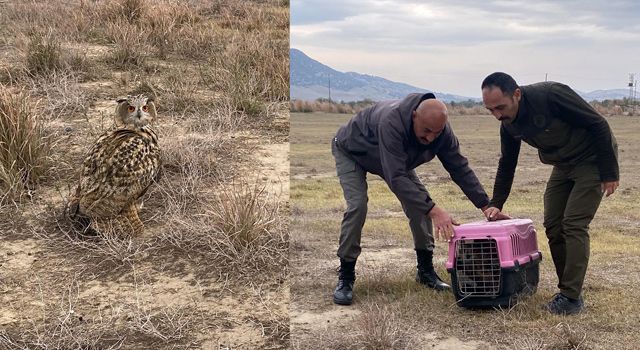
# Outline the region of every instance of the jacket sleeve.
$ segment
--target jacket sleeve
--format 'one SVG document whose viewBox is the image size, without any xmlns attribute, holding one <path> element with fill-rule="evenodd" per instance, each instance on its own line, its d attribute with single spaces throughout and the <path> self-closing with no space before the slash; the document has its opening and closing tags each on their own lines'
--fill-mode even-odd
<svg viewBox="0 0 640 350">
<path fill-rule="evenodd" d="M 419 188 L 408 176 L 407 164 L 407 155 L 404 149 L 404 143 L 403 130 L 400 130 L 401 126 L 397 126 L 390 122 L 390 118 L 386 118 L 385 120 L 381 121 L 378 127 L 380 155 L 384 178 L 391 190 L 397 197 L 407 210 L 407 213 L 426 215 L 435 205 L 427 192 Z"/>
<path fill-rule="evenodd" d="M 490 202 L 490 206 L 496 207 L 502 210 L 511 190 L 521 145 L 521 140 L 517 139 L 510 135 L 502 124 L 500 129 L 501 151 L 501 156 L 499 160 L 493 191 L 493 197 Z"/>
<path fill-rule="evenodd" d="M 550 91 L 549 99 L 554 113 L 560 119 L 575 127 L 584 128 L 593 135 L 598 150 L 597 157 L 597 164 L 602 181 L 614 181 L 619 180 L 619 167 L 617 155 L 611 130 L 606 120 L 590 105 L 569 87 L 563 84 L 555 84 Z"/>
<path fill-rule="evenodd" d="M 460 153 L 459 141 L 451 129 L 450 125 L 447 124 L 446 129 L 440 137 L 443 137 L 443 143 L 438 151 L 437 155 L 440 161 L 448 172 L 455 183 L 460 187 L 467 197 L 477 208 L 481 208 L 489 204 L 489 198 L 480 182 L 475 174 L 469 166 L 467 158 Z"/>
</svg>

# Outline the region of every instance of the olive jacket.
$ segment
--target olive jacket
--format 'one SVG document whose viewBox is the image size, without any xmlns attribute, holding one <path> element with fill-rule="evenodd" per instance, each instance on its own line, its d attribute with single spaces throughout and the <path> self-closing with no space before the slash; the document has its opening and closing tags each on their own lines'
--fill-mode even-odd
<svg viewBox="0 0 640 350">
<path fill-rule="evenodd" d="M 522 141 L 536 148 L 542 163 L 563 167 L 570 167 L 583 162 L 594 162 L 597 166 L 602 182 L 619 180 L 619 168 L 617 156 L 617 143 L 607 122 L 597 111 L 568 86 L 555 82 L 543 82 L 519 87 L 522 93 L 516 117 L 512 120 L 502 122 L 500 130 L 501 148 L 501 155 L 498 166 L 491 205 L 501 209 L 506 201 L 511 189 Z"/>
</svg>

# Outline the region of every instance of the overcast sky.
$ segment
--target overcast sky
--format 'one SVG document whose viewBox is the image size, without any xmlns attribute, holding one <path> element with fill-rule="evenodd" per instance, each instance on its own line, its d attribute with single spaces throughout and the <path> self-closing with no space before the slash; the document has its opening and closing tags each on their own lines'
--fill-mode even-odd
<svg viewBox="0 0 640 350">
<path fill-rule="evenodd" d="M 311 57 L 340 71 L 349 71 L 380 76 L 389 79 L 436 91 L 476 97 L 480 96 L 480 85 L 485 76 L 495 71 L 503 71 L 512 75 L 520 85 L 544 80 L 547 72 L 548 79 L 562 82 L 584 92 L 601 89 L 627 88 L 630 73 L 636 73 L 636 79 L 640 81 L 640 0 L 532 1 L 477 1 L 455 0 L 429 1 L 399 0 L 395 1 L 373 0 L 291 0 L 291 47 L 299 49 Z"/>
</svg>

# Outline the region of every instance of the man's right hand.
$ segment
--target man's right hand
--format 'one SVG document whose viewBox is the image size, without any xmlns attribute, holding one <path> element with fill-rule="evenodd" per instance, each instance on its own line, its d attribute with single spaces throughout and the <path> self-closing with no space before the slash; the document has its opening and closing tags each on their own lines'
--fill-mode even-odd
<svg viewBox="0 0 640 350">
<path fill-rule="evenodd" d="M 501 210 L 495 207 L 488 207 L 484 212 L 484 214 L 488 221 L 492 221 L 510 219 L 512 218 L 510 216 L 506 214 L 501 212 Z"/>
<path fill-rule="evenodd" d="M 459 225 L 445 210 L 435 205 L 427 215 L 432 219 L 433 225 L 435 229 L 435 236 L 436 240 L 448 241 L 454 236 L 454 232 L 453 225 Z"/>
</svg>

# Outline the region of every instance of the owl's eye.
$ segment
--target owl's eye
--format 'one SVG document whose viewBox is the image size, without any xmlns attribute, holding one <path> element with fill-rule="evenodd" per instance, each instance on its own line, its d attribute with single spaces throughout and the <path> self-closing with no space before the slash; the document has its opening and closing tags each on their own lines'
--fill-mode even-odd
<svg viewBox="0 0 640 350">
<path fill-rule="evenodd" d="M 148 111 L 148 106 L 146 105 L 142 107 L 142 109 L 145 113 L 146 112 Z"/>
<path fill-rule="evenodd" d="M 130 112 L 130 113 L 135 111 L 135 107 L 133 106 L 128 106 L 128 112 Z"/>
</svg>

